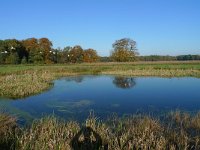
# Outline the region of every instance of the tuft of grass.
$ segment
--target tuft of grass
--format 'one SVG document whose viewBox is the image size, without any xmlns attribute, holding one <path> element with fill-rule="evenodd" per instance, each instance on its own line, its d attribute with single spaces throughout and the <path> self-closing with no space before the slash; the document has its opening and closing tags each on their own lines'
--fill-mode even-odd
<svg viewBox="0 0 200 150">
<path fill-rule="evenodd" d="M 70 142 L 71 140 L 80 129 L 80 127 L 78 123 L 73 121 L 65 122 L 58 119 L 53 116 L 48 116 L 50 117 L 46 117 L 34 122 L 33 123 L 30 128 L 24 130 L 22 134 L 18 137 L 17 145 L 17 149 L 24 150 L 28 149 L 31 150 L 39 149 L 43 150 L 50 149 L 54 150 L 59 149 L 57 150 L 64 149 L 70 149 Z"/>
<path fill-rule="evenodd" d="M 36 72 L 32 72 L 30 73 L 26 73 L 19 75 L 17 75 L 13 74 L 1 77 L 0 78 L 1 85 L 0 86 L 0 96 L 12 98 L 26 97 L 27 96 L 38 93 L 47 89 L 52 85 L 51 81 L 56 78 L 50 74 L 45 72 L 40 73 Z"/>
</svg>

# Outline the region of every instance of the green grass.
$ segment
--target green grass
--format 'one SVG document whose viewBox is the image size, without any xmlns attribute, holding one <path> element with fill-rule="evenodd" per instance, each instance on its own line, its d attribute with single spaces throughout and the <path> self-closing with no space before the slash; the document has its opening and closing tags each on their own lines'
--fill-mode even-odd
<svg viewBox="0 0 200 150">
<path fill-rule="evenodd" d="M 158 69 L 176 70 L 174 69 L 189 70 L 191 69 L 196 70 L 200 70 L 200 61 L 171 61 L 169 62 L 143 62 L 123 63 L 92 63 L 72 64 L 65 64 L 45 65 L 1 65 L 0 68 L 0 75 L 4 75 L 16 73 L 21 73 L 28 70 L 33 70 L 31 71 L 38 70 L 44 70 L 57 71 L 55 70 L 64 71 L 68 70 L 67 71 L 75 73 L 91 73 L 94 71 L 101 71 L 118 70 L 116 69 L 125 70 L 130 70 L 128 69 L 134 70 L 153 69 Z"/>
<path fill-rule="evenodd" d="M 173 61 L 171 62 L 145 62 L 123 63 L 99 63 L 67 64 L 43 65 L 4 65 L 0 66 L 0 97 L 17 98 L 24 97 L 42 92 L 42 91 L 46 90 L 52 86 L 52 80 L 62 77 L 74 75 L 92 74 L 95 75 L 112 75 L 135 76 L 147 76 L 170 77 L 200 77 L 200 62 L 196 61 L 182 62 Z"/>
<path fill-rule="evenodd" d="M 47 117 L 34 121 L 28 128 L 13 128 L 14 121 L 12 119 L 10 124 L 3 125 L 7 129 L 0 130 L 0 134 L 5 136 L 0 136 L 1 146 L 7 147 L 11 146 L 10 149 L 23 150 L 27 149 L 32 150 L 38 149 L 43 150 L 50 149 L 59 150 L 65 149 L 69 150 L 73 147 L 80 148 L 80 147 L 84 148 L 95 144 L 99 149 L 103 149 L 106 147 L 110 150 L 116 149 L 117 150 L 124 150 L 128 149 L 145 150 L 153 149 L 158 150 L 196 149 L 200 149 L 200 113 L 193 115 L 183 112 L 178 111 L 167 114 L 162 120 L 149 116 L 140 115 L 128 116 L 123 118 L 119 118 L 116 116 L 109 117 L 108 120 L 102 121 L 98 119 L 92 114 L 81 124 L 75 121 L 64 121 L 52 116 Z M 89 128 L 91 132 L 88 137 L 94 143 L 92 144 L 84 141 L 86 134 L 88 131 Z M 0 114 L 0 125 L 5 124 L 5 115 Z M 8 115 L 6 120 L 10 120 Z M 81 143 L 83 144 L 77 144 L 77 142 Z"/>
</svg>

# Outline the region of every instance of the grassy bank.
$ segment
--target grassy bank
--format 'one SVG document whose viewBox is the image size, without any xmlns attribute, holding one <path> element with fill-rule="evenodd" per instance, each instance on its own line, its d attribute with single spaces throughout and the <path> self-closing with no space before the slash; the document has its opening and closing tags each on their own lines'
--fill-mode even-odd
<svg viewBox="0 0 200 150">
<path fill-rule="evenodd" d="M 169 114 L 163 119 L 161 120 L 148 116 L 136 115 L 138 116 L 131 116 L 124 118 L 119 118 L 115 116 L 109 117 L 108 121 L 99 121 L 94 115 L 90 115 L 84 123 L 80 124 L 75 121 L 66 122 L 51 116 L 35 121 L 30 127 L 22 129 L 15 126 L 15 121 L 1 114 L 0 121 L 0 125 L 7 128 L 0 130 L 0 140 L 0 146 L 12 149 L 16 149 L 24 150 L 28 149 L 32 150 L 39 149 L 43 150 L 46 149 L 68 149 L 85 148 L 102 149 L 106 148 L 110 150 L 135 149 L 141 149 L 146 150 L 150 149 L 161 150 L 170 149 L 168 150 L 187 149 L 200 149 L 200 113 L 193 116 L 183 112 L 177 111 Z M 6 119 L 9 123 L 8 125 L 4 125 Z"/>
<path fill-rule="evenodd" d="M 8 65 L 0 66 L 0 96 L 5 97 L 14 98 L 18 98 L 28 96 L 34 94 L 39 93 L 51 87 L 52 85 L 52 81 L 57 78 L 65 76 L 85 74 L 95 74 L 112 75 L 135 76 L 147 76 L 170 77 L 183 77 L 187 76 L 192 77 L 200 77 L 200 62 L 196 61 L 182 62 L 178 62 L 149 62 L 121 63 L 102 63 L 82 64 L 50 65 Z"/>
</svg>

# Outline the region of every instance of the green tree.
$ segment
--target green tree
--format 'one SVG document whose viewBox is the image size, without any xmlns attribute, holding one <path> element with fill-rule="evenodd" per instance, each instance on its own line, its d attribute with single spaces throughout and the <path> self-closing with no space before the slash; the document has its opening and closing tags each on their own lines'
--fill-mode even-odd
<svg viewBox="0 0 200 150">
<path fill-rule="evenodd" d="M 15 39 L 7 39 L 9 40 L 5 40 L 4 47 L 6 54 L 6 63 L 12 64 L 16 64 L 20 63 L 22 59 L 26 54 L 25 49 L 20 41 L 19 41 Z"/>
<path fill-rule="evenodd" d="M 40 52 L 44 53 L 43 54 L 43 58 L 45 63 L 48 64 L 53 63 L 53 60 L 51 60 L 53 54 L 52 51 L 52 42 L 47 38 L 40 38 L 39 41 L 39 46 Z"/>
<path fill-rule="evenodd" d="M 136 46 L 136 42 L 133 40 L 129 38 L 124 38 L 119 40 L 118 40 L 114 42 L 112 46 L 113 46 L 113 51 L 111 52 L 111 56 L 112 60 L 119 62 L 135 61 L 136 59 L 136 55 L 138 54 L 137 51 Z"/>
<path fill-rule="evenodd" d="M 4 64 L 6 59 L 6 55 L 5 42 L 2 40 L 0 40 L 0 64 Z"/>
<path fill-rule="evenodd" d="M 45 63 L 44 60 L 44 56 L 43 52 L 42 52 L 38 49 L 34 55 L 33 58 L 35 64 L 41 64 Z"/>
<path fill-rule="evenodd" d="M 11 64 L 19 64 L 19 60 L 20 62 L 18 54 L 15 52 L 16 53 L 11 53 L 6 59 L 6 63 Z"/>
<path fill-rule="evenodd" d="M 71 51 L 72 47 L 68 46 L 66 47 L 65 47 L 61 50 L 59 47 L 57 50 L 57 54 L 56 52 L 57 56 L 57 61 L 60 63 L 66 63 L 70 62 L 70 56 L 69 58 L 70 54 L 70 49 Z"/>
</svg>

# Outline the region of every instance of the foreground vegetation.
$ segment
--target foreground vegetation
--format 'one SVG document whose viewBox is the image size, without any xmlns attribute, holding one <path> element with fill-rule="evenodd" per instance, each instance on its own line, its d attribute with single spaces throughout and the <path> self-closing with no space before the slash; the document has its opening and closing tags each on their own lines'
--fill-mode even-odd
<svg viewBox="0 0 200 150">
<path fill-rule="evenodd" d="M 180 62 L 175 62 L 153 62 L 149 63 L 145 62 L 125 63 L 92 63 L 88 64 L 88 63 L 83 64 L 49 65 L 4 65 L 0 66 L 0 96 L 3 97 L 14 98 L 18 98 L 28 96 L 34 94 L 39 93 L 51 87 L 52 85 L 52 80 L 62 77 L 74 75 L 92 74 L 99 75 L 110 75 L 133 76 L 147 76 L 170 77 L 200 77 L 200 61 Z"/>
<path fill-rule="evenodd" d="M 149 116 L 138 115 L 121 118 L 115 116 L 109 117 L 108 121 L 99 121 L 92 113 L 84 123 L 80 124 L 75 121 L 70 121 L 66 122 L 53 116 L 48 117 L 35 121 L 29 128 L 19 128 L 16 124 L 16 120 L 4 114 L 0 114 L 0 147 L 4 149 L 18 149 L 23 150 L 28 149 L 32 150 L 39 149 L 73 149 L 88 149 L 86 148 L 115 150 L 128 149 L 141 149 L 146 150 L 150 149 L 161 150 L 170 149 L 168 150 L 200 149 L 200 113 L 192 116 L 187 113 L 176 111 L 177 112 L 172 112 L 165 116 L 162 120 Z"/>
</svg>

